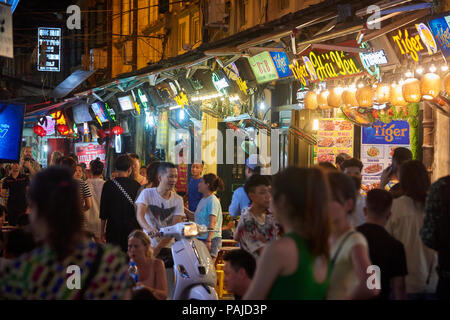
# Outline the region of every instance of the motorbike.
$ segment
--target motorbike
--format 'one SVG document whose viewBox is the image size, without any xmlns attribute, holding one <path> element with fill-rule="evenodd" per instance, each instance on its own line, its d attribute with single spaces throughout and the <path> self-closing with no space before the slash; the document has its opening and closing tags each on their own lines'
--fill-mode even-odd
<svg viewBox="0 0 450 320">
<path fill-rule="evenodd" d="M 195 237 L 209 232 L 206 226 L 197 224 L 193 222 L 181 222 L 172 226 L 159 229 L 159 234 L 163 237 L 173 237 L 175 241 L 171 249 L 174 263 L 175 285 L 172 300 L 218 300 L 218 296 L 215 290 L 216 282 L 217 281 L 215 267 L 209 252 L 205 244 Z"/>
</svg>

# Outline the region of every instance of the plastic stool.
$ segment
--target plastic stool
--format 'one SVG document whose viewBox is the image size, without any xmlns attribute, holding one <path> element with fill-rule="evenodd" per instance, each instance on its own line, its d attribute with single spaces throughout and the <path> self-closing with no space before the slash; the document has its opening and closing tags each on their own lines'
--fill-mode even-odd
<svg viewBox="0 0 450 320">
<path fill-rule="evenodd" d="M 223 286 L 224 276 L 224 271 L 222 270 L 216 270 L 217 282 L 216 287 L 216 291 L 218 294 L 219 299 L 222 299 L 224 292 Z"/>
</svg>

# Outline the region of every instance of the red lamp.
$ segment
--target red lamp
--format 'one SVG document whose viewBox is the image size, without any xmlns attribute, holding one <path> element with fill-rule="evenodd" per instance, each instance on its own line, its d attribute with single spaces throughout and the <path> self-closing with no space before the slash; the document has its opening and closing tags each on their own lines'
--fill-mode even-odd
<svg viewBox="0 0 450 320">
<path fill-rule="evenodd" d="M 57 129 L 60 134 L 64 136 L 68 135 L 69 133 L 69 129 L 67 125 L 58 125 Z"/>
<path fill-rule="evenodd" d="M 123 132 L 123 128 L 120 126 L 114 126 L 112 129 L 113 134 L 118 135 L 122 134 Z"/>
<path fill-rule="evenodd" d="M 46 131 L 45 130 L 42 126 L 38 125 L 36 125 L 33 128 L 33 130 L 38 136 L 42 137 L 46 135 Z"/>
</svg>

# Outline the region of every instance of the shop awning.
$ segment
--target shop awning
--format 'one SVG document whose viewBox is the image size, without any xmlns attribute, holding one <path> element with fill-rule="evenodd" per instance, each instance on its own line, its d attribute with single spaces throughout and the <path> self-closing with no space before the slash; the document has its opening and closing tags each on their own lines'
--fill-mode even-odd
<svg viewBox="0 0 450 320">
<path fill-rule="evenodd" d="M 60 99 L 66 97 L 85 81 L 93 74 L 98 70 L 86 71 L 82 70 L 78 70 L 74 72 L 56 87 L 51 94 L 52 98 Z"/>
</svg>

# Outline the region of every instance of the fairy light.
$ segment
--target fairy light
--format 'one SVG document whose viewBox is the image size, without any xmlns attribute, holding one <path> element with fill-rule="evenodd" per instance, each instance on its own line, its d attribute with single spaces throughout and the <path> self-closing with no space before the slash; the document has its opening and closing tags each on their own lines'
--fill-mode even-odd
<svg viewBox="0 0 450 320">
<path fill-rule="evenodd" d="M 418 74 L 422 74 L 424 70 L 423 69 L 422 67 L 418 67 L 416 70 L 416 71 Z"/>
<path fill-rule="evenodd" d="M 441 67 L 441 71 L 442 71 L 444 72 L 448 70 L 448 65 L 444 65 Z"/>
<path fill-rule="evenodd" d="M 431 73 L 432 73 L 436 72 L 437 68 L 433 65 L 435 64 L 431 65 L 430 69 L 429 69 Z"/>
</svg>

